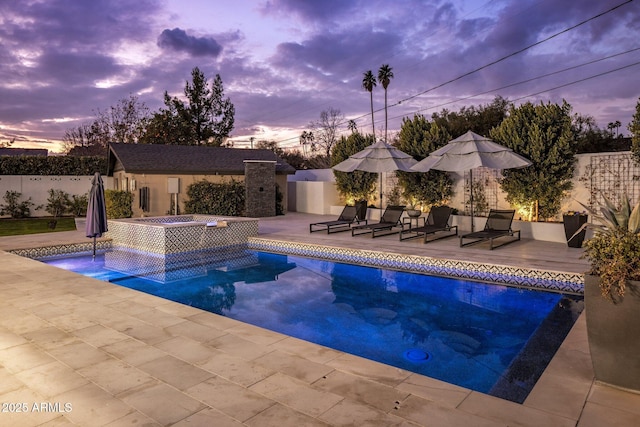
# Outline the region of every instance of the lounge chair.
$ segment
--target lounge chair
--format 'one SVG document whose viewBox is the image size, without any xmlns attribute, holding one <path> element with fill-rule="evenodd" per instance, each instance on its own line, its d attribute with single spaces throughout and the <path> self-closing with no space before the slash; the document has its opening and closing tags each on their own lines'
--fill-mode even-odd
<svg viewBox="0 0 640 427">
<path fill-rule="evenodd" d="M 352 236 L 371 233 L 372 238 L 378 237 L 384 235 L 400 233 L 400 230 L 393 230 L 398 227 L 403 228 L 400 219 L 404 211 L 404 206 L 387 206 L 379 222 L 371 224 L 358 225 L 351 227 Z M 386 232 L 383 234 L 375 234 L 378 232 Z"/>
<path fill-rule="evenodd" d="M 470 233 L 460 236 L 460 247 L 486 241 L 490 241 L 490 250 L 500 246 L 520 240 L 520 230 L 512 230 L 511 226 L 515 212 L 515 210 L 497 210 L 491 209 L 485 225 L 484 230 Z M 494 240 L 502 237 L 514 237 L 512 239 L 494 246 Z M 471 242 L 463 243 L 464 239 L 474 239 Z"/>
<path fill-rule="evenodd" d="M 346 205 L 337 220 L 314 223 L 309 225 L 309 229 L 310 233 L 318 231 L 325 231 L 326 229 L 327 234 L 338 232 L 346 231 L 350 229 L 352 224 L 356 223 L 359 224 L 362 222 L 367 223 L 366 219 L 361 217 L 362 211 L 361 204 L 364 203 L 366 207 L 366 202 L 357 202 L 355 206 Z"/>
<path fill-rule="evenodd" d="M 423 237 L 424 239 L 423 243 L 448 237 L 457 236 L 458 232 L 458 226 L 449 226 L 449 220 L 453 210 L 452 208 L 445 206 L 441 206 L 437 207 L 433 207 L 430 211 L 423 226 L 419 226 L 400 231 L 400 241 L 419 237 Z M 435 237 L 429 240 L 429 235 L 433 235 Z M 440 232 L 445 232 L 444 234 Z"/>
</svg>

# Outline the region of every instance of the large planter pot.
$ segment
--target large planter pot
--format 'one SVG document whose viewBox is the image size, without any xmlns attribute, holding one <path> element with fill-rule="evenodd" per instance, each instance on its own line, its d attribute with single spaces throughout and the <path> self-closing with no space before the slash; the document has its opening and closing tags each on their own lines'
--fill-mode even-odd
<svg viewBox="0 0 640 427">
<path fill-rule="evenodd" d="M 589 345 L 593 367 L 596 379 L 601 382 L 617 387 L 640 393 L 640 282 L 630 282 L 626 288 L 625 297 L 615 304 L 602 297 L 599 286 L 600 280 L 598 276 L 585 275 L 585 287 L 584 291 L 586 320 Z"/>
<path fill-rule="evenodd" d="M 563 215 L 563 221 L 565 232 L 565 236 L 569 247 L 577 248 L 581 248 L 585 237 L 586 229 L 585 227 L 579 234 L 574 234 L 587 222 L 588 216 L 580 214 L 578 215 Z"/>
</svg>

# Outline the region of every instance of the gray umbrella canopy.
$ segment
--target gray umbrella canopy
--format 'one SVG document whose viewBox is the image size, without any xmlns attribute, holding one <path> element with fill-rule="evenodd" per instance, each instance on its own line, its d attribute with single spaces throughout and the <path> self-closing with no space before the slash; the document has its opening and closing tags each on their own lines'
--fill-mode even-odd
<svg viewBox="0 0 640 427">
<path fill-rule="evenodd" d="M 95 258 L 96 248 L 96 238 L 101 237 L 104 232 L 108 231 L 107 224 L 107 219 L 105 198 L 103 181 L 99 173 L 96 172 L 92 180 L 92 186 L 89 195 L 88 205 L 86 217 L 86 236 L 93 238 L 93 255 Z"/>
<path fill-rule="evenodd" d="M 414 165 L 411 169 L 417 172 L 426 172 L 432 169 L 453 172 L 463 172 L 469 170 L 471 183 L 473 182 L 472 169 L 480 167 L 486 167 L 500 170 L 525 167 L 531 165 L 530 161 L 516 153 L 511 149 L 498 144 L 487 138 L 470 131 L 451 141 L 446 145 L 431 153 L 426 158 Z M 473 185 L 470 185 L 471 222 L 472 232 L 474 228 L 473 213 Z"/>
<path fill-rule="evenodd" d="M 378 141 L 353 155 L 333 167 L 334 170 L 345 172 L 352 172 L 356 170 L 375 173 L 399 171 L 413 172 L 414 171 L 410 168 L 418 162 L 410 155 L 382 141 Z M 380 174 L 380 200 L 382 208 L 382 177 Z"/>
<path fill-rule="evenodd" d="M 529 160 L 516 153 L 511 149 L 498 144 L 487 138 L 470 131 L 451 141 L 443 147 L 429 154 L 429 156 L 412 167 L 412 171 L 425 172 L 432 169 L 454 172 L 460 172 L 480 167 L 486 167 L 500 170 L 525 167 L 531 164 Z"/>
</svg>

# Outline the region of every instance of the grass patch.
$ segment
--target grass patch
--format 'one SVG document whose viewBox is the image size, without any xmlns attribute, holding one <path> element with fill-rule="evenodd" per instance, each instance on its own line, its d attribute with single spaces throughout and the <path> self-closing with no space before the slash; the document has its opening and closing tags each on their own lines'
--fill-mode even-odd
<svg viewBox="0 0 640 427">
<path fill-rule="evenodd" d="M 58 218 L 55 229 L 49 228 L 49 223 L 53 218 L 43 218 L 8 219 L 0 219 L 0 236 L 10 236 L 30 234 L 54 232 L 76 230 L 75 222 L 75 218 L 66 217 Z"/>
</svg>

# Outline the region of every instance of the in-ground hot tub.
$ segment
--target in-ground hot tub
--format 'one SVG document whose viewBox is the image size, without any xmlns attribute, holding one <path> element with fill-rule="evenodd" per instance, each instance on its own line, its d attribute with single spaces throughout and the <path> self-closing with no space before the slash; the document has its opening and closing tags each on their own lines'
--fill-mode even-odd
<svg viewBox="0 0 640 427">
<path fill-rule="evenodd" d="M 104 236 L 112 239 L 112 246 L 133 249 L 160 254 L 173 254 L 197 250 L 217 248 L 247 243 L 249 237 L 258 235 L 258 219 L 254 218 L 234 217 L 227 217 L 195 214 L 187 215 L 109 220 L 108 225 L 109 230 Z"/>
</svg>

